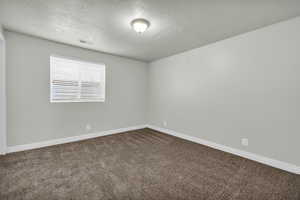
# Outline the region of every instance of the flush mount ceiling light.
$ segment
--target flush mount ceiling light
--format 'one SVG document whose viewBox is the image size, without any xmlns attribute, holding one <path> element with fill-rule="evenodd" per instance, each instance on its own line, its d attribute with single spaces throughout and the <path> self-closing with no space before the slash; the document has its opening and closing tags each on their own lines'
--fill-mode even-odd
<svg viewBox="0 0 300 200">
<path fill-rule="evenodd" d="M 138 33 L 142 33 L 146 31 L 149 27 L 150 26 L 150 22 L 148 20 L 140 18 L 136 19 L 134 19 L 131 23 L 132 28 Z"/>
</svg>

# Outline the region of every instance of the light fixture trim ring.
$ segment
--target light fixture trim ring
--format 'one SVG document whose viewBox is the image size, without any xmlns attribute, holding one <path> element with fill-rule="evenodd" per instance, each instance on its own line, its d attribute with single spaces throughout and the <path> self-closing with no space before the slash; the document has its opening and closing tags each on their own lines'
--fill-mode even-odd
<svg viewBox="0 0 300 200">
<path fill-rule="evenodd" d="M 151 24 L 149 21 L 143 18 L 137 18 L 133 20 L 132 20 L 130 24 L 131 24 L 131 26 L 136 32 L 141 33 L 145 32 L 150 26 Z M 144 30 L 140 31 L 138 31 L 135 27 L 136 23 L 137 25 L 138 23 L 143 24 L 147 25 L 146 26 Z"/>
</svg>

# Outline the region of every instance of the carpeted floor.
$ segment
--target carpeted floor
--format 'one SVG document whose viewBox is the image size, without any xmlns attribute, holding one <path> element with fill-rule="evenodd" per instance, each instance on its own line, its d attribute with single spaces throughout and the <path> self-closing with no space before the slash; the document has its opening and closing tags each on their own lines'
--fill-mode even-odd
<svg viewBox="0 0 300 200">
<path fill-rule="evenodd" d="M 300 200 L 300 179 L 299 175 L 292 174 L 223 152 L 148 129 L 144 129 L 73 143 L 60 145 L 34 150 L 10 154 L 0 157 L 0 200 L 34 199 L 39 200 L 103 200 L 113 199 L 122 200 L 128 199 L 135 200 L 237 200 Z"/>
</svg>

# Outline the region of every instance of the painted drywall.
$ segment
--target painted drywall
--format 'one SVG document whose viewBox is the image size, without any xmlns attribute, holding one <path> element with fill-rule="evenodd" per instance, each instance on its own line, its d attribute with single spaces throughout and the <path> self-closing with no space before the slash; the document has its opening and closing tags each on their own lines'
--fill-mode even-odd
<svg viewBox="0 0 300 200">
<path fill-rule="evenodd" d="M 0 154 L 4 154 L 5 153 L 6 145 L 6 96 L 5 75 L 5 40 L 2 28 L 0 24 Z"/>
<path fill-rule="evenodd" d="M 300 36 L 300 17 L 277 24 L 222 41 L 150 63 L 149 76 L 149 97 L 148 122 L 152 125 L 164 127 L 163 121 L 167 122 L 166 128 L 182 133 L 197 137 L 220 144 L 239 149 L 300 166 L 300 102 Z M 249 138 L 249 147 L 241 145 L 241 138 Z"/>
<path fill-rule="evenodd" d="M 7 133 L 8 146 L 27 144 L 74 136 L 78 135 L 128 127 L 144 124 L 146 124 L 146 105 L 147 79 L 147 64 L 142 62 L 83 49 L 61 44 L 24 35 L 18 33 L 5 31 L 5 35 L 7 46 L 7 71 L 6 75 L 7 91 Z M 52 54 L 75 58 L 93 62 L 105 63 L 106 67 L 106 99 L 104 103 L 50 103 L 49 96 L 49 73 L 50 69 L 49 62 L 49 57 Z M 89 132 L 85 130 L 88 123 L 92 128 Z"/>
</svg>

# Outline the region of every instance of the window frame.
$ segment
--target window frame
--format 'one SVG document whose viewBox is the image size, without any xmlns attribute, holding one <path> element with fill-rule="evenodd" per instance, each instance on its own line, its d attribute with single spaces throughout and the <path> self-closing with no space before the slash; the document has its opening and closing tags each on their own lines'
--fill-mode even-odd
<svg viewBox="0 0 300 200">
<path fill-rule="evenodd" d="M 63 56 L 55 54 L 50 54 L 49 59 L 49 70 L 50 74 L 49 78 L 50 78 L 49 82 L 50 90 L 50 96 L 49 94 L 50 103 L 93 103 L 91 102 L 98 103 L 104 103 L 106 98 L 106 66 L 104 63 L 87 61 L 82 59 L 68 56 Z M 51 61 L 51 57 L 55 57 L 58 58 L 71 60 L 77 62 L 75 61 L 81 62 L 93 64 L 100 65 L 102 65 L 104 69 L 104 88 L 103 86 L 104 92 L 104 98 L 99 100 L 86 99 L 68 100 L 53 100 L 52 95 L 52 76 L 53 76 L 52 72 Z"/>
</svg>

